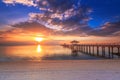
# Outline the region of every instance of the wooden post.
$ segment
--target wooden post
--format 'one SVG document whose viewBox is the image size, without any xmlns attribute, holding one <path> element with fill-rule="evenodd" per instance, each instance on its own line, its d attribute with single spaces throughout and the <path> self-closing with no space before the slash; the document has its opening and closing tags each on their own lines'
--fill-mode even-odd
<svg viewBox="0 0 120 80">
<path fill-rule="evenodd" d="M 101 46 L 102 52 L 102 56 L 103 58 L 104 51 L 102 50 L 104 50 L 103 47 L 104 46 Z"/>
<path fill-rule="evenodd" d="M 105 57 L 105 45 L 103 48 L 103 57 Z"/>
<path fill-rule="evenodd" d="M 118 52 L 120 55 L 120 47 L 118 47 Z"/>
<path fill-rule="evenodd" d="M 112 45 L 111 50 L 112 58 L 114 58 L 113 53 L 113 47 Z"/>
<path fill-rule="evenodd" d="M 85 45 L 83 45 L 84 49 L 83 53 L 84 52 L 85 54 Z"/>
<path fill-rule="evenodd" d="M 118 47 L 118 58 L 120 58 L 120 47 Z"/>
<path fill-rule="evenodd" d="M 85 44 L 85 53 L 87 53 L 87 48 Z"/>
<path fill-rule="evenodd" d="M 80 50 L 80 45 L 78 45 L 78 53 Z"/>
<path fill-rule="evenodd" d="M 92 50 L 94 56 L 94 45 L 93 47 L 93 52 Z"/>
<path fill-rule="evenodd" d="M 77 45 L 77 51 L 79 51 L 79 45 Z"/>
<path fill-rule="evenodd" d="M 90 44 L 88 47 L 88 54 L 90 54 Z"/>
<path fill-rule="evenodd" d="M 82 52 L 84 52 L 84 46 L 82 44 Z"/>
<path fill-rule="evenodd" d="M 84 52 L 84 46 L 82 44 L 82 52 Z"/>
<path fill-rule="evenodd" d="M 79 47 L 79 51 L 81 52 L 81 44 Z"/>
<path fill-rule="evenodd" d="M 82 52 L 82 44 L 80 47 L 80 51 Z"/>
<path fill-rule="evenodd" d="M 99 46 L 97 46 L 97 56 L 99 56 Z"/>
<path fill-rule="evenodd" d="M 84 50 L 83 48 L 85 54 L 85 45 L 83 45 Z"/>
<path fill-rule="evenodd" d="M 81 46 L 81 52 L 83 52 L 83 46 Z"/>
<path fill-rule="evenodd" d="M 110 46 L 108 46 L 108 50 L 109 58 L 111 58 L 111 55 Z"/>
<path fill-rule="evenodd" d="M 88 46 L 86 46 L 86 52 L 88 55 Z"/>
<path fill-rule="evenodd" d="M 81 44 L 79 47 L 79 51 L 81 52 Z"/>
<path fill-rule="evenodd" d="M 106 47 L 102 46 L 102 57 L 105 57 L 105 48 Z"/>
<path fill-rule="evenodd" d="M 89 54 L 91 54 L 91 46 L 89 44 Z"/>
</svg>

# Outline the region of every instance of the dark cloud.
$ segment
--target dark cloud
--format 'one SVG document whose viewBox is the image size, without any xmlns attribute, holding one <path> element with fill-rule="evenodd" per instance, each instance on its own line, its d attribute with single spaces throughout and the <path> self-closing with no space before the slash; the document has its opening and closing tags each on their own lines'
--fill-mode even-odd
<svg viewBox="0 0 120 80">
<path fill-rule="evenodd" d="M 13 0 L 9 2 L 2 0 L 6 3 L 12 4 L 19 3 L 25 5 L 32 6 L 36 7 L 40 9 L 40 13 L 32 13 L 28 14 L 30 15 L 30 21 L 33 23 L 27 22 L 19 23 L 12 26 L 18 28 L 22 28 L 23 30 L 35 32 L 40 32 L 45 34 L 49 32 L 50 33 L 59 34 L 70 35 L 85 34 L 90 29 L 89 26 L 87 26 L 88 21 L 92 18 L 89 17 L 90 12 L 91 14 L 91 9 L 85 6 L 81 5 L 81 0 L 40 0 L 34 1 L 36 0 L 31 1 L 27 0 L 26 2 L 16 0 L 15 3 Z"/>
<path fill-rule="evenodd" d="M 30 14 L 30 20 L 32 20 L 40 22 L 41 24 L 46 23 L 44 24 L 48 26 L 46 27 L 55 26 L 57 25 L 58 29 L 61 30 L 66 30 L 66 31 L 70 29 L 70 30 L 75 29 L 78 27 L 81 27 L 85 25 L 83 24 L 86 24 L 91 18 L 88 16 L 91 11 L 91 9 L 87 7 L 84 6 L 84 8 L 80 3 L 81 0 L 41 0 L 37 2 L 37 4 L 41 11 L 43 11 L 43 13 L 34 13 Z M 63 27 L 60 27 L 61 26 Z"/>
<path fill-rule="evenodd" d="M 71 31 L 57 31 L 49 28 L 45 26 L 40 24 L 41 23 L 35 22 L 23 22 L 21 23 L 20 23 L 12 25 L 12 27 L 15 27 L 12 29 L 7 31 L 7 33 L 18 33 L 16 32 L 20 33 L 29 32 L 37 33 L 41 33 L 48 36 L 48 35 L 51 36 L 49 35 L 54 36 L 60 35 L 67 36 L 85 36 L 88 34 L 85 34 L 91 30 L 91 28 L 90 28 L 86 25 L 82 27 L 80 27 Z"/>
<path fill-rule="evenodd" d="M 15 28 L 21 28 L 19 30 L 21 29 L 27 31 L 36 32 L 45 34 L 58 35 L 69 35 L 86 36 L 118 36 L 120 33 L 120 21 L 116 22 L 106 23 L 98 29 L 94 29 L 89 26 L 88 25 L 88 20 L 89 22 L 92 18 L 88 15 L 92 12 L 92 9 L 83 5 L 81 5 L 81 0 L 31 0 L 27 0 L 27 2 L 16 0 L 16 2 L 15 2 L 12 0 L 12 2 L 5 2 L 10 4 L 13 3 L 18 3 L 30 6 L 32 6 L 36 7 L 40 9 L 40 13 L 31 13 L 29 14 L 30 18 L 28 22 L 24 22 L 12 25 Z M 11 30 L 9 30 L 13 32 L 18 31 L 15 29 Z M 29 22 L 30 21 L 32 22 Z"/>
<path fill-rule="evenodd" d="M 66 0 L 39 0 L 41 1 L 37 2 L 41 4 L 38 6 L 45 8 L 46 8 L 47 5 L 48 7 L 49 8 L 55 12 L 58 11 L 62 13 L 63 12 L 64 12 L 69 9 L 73 7 L 73 6 L 76 7 L 76 10 L 79 6 L 80 8 L 80 1 L 82 0 L 68 0 L 70 1 Z M 46 1 L 47 4 L 45 5 L 43 5 L 43 1 L 44 3 Z"/>
<path fill-rule="evenodd" d="M 98 29 L 93 29 L 91 28 L 87 25 L 81 26 L 83 27 L 77 27 L 79 28 L 69 31 L 57 31 L 49 28 L 45 26 L 40 24 L 41 23 L 35 22 L 23 22 L 21 23 L 20 23 L 12 25 L 13 29 L 8 30 L 4 32 L 5 31 L 1 31 L 0 33 L 0 37 L 1 39 L 6 36 L 7 37 L 5 34 L 12 34 L 25 33 L 30 32 L 37 33 L 41 33 L 47 36 L 56 36 L 60 35 L 67 36 L 81 36 L 79 37 L 83 36 L 81 37 L 86 36 L 102 36 L 100 37 L 109 36 L 119 36 L 120 34 L 120 26 L 119 28 L 120 22 L 115 22 L 111 23 L 109 22 L 105 24 Z M 33 35 L 34 37 L 34 34 Z"/>
<path fill-rule="evenodd" d="M 119 34 L 120 28 L 120 21 L 116 22 L 110 22 L 112 23 L 108 22 L 103 25 L 103 27 L 102 25 L 100 29 L 96 29 L 91 31 L 90 33 L 89 31 L 89 35 L 103 36 L 117 36 Z"/>
<path fill-rule="evenodd" d="M 27 31 L 25 32 L 29 31 L 28 32 L 41 33 L 46 34 L 51 33 L 51 35 L 54 31 L 52 29 L 48 28 L 43 25 L 42 25 L 37 22 L 22 22 L 17 24 L 11 25 L 15 28 L 19 28 L 19 30 L 22 29 L 22 31 Z"/>
</svg>

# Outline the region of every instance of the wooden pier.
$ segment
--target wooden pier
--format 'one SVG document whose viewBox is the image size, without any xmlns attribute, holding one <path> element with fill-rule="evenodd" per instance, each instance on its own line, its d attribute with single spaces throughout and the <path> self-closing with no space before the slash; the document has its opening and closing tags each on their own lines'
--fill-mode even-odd
<svg viewBox="0 0 120 80">
<path fill-rule="evenodd" d="M 77 56 L 78 54 L 78 52 L 82 52 L 82 53 L 94 56 L 106 58 L 110 58 L 110 59 L 115 57 L 115 56 L 119 58 L 120 58 L 120 44 L 63 44 L 62 46 L 66 47 L 67 48 L 71 49 L 72 53 L 73 56 Z"/>
</svg>

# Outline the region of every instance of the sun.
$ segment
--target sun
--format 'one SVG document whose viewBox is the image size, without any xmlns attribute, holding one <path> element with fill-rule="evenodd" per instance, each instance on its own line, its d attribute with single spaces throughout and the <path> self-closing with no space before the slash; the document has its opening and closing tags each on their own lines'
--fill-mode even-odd
<svg viewBox="0 0 120 80">
<path fill-rule="evenodd" d="M 39 37 L 37 37 L 34 39 L 38 42 L 44 41 L 43 40 L 43 38 Z"/>
</svg>

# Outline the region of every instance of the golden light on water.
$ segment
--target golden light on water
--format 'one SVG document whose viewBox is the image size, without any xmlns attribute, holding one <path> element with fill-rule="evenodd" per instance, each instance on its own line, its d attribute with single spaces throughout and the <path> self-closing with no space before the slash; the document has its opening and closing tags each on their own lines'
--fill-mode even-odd
<svg viewBox="0 0 120 80">
<path fill-rule="evenodd" d="M 42 49 L 40 45 L 38 45 L 37 47 L 37 51 L 39 54 L 42 50 Z"/>
</svg>

